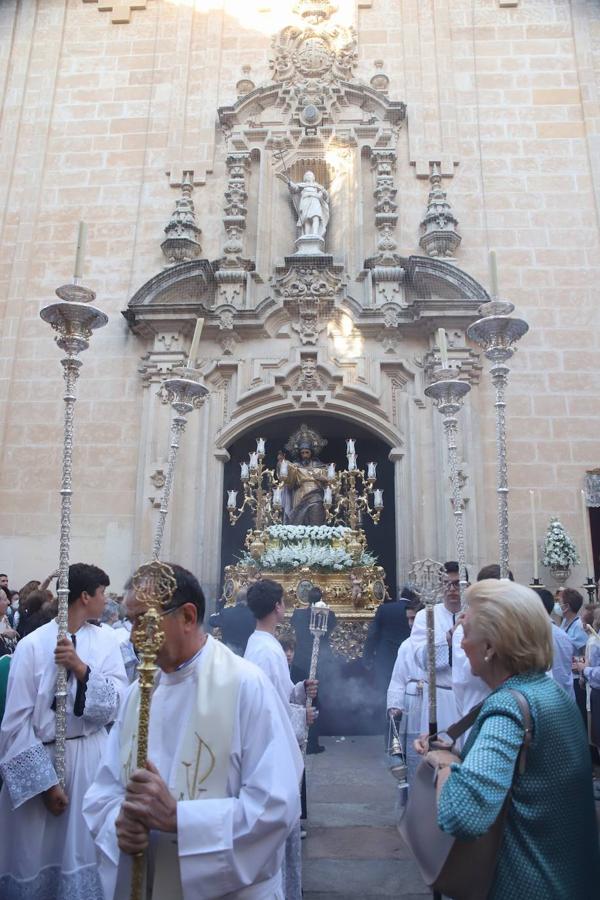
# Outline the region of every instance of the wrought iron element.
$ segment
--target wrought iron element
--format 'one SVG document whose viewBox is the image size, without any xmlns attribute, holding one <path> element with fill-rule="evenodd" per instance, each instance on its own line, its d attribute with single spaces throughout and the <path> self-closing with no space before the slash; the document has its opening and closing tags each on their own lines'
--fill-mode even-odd
<svg viewBox="0 0 600 900">
<path fill-rule="evenodd" d="M 139 698 L 136 767 L 143 768 L 147 761 L 151 698 L 157 667 L 157 655 L 164 638 L 161 620 L 162 615 L 172 598 L 177 585 L 174 573 L 170 566 L 155 559 L 151 562 L 140 566 L 133 577 L 133 590 L 137 603 L 141 605 L 144 611 L 135 625 L 133 635 L 138 656 L 140 661 L 137 669 L 139 681 Z M 133 861 L 131 890 L 130 894 L 131 900 L 142 900 L 145 864 L 145 852 L 134 855 Z"/>
<path fill-rule="evenodd" d="M 176 463 L 181 437 L 185 430 L 188 414 L 194 409 L 201 407 L 209 390 L 200 381 L 200 373 L 196 370 L 189 368 L 175 370 L 174 376 L 167 379 L 163 382 L 162 389 L 174 412 L 171 422 L 170 431 L 171 439 L 164 486 L 160 506 L 153 547 L 153 558 L 157 560 L 160 554 L 173 483 Z"/>
<path fill-rule="evenodd" d="M 435 630 L 434 607 L 440 596 L 442 581 L 445 575 L 445 570 L 443 564 L 430 558 L 414 562 L 409 575 L 409 581 L 413 583 L 419 592 L 421 601 L 425 603 L 426 611 L 428 693 L 428 718 L 430 735 L 436 735 L 438 730 L 437 723 L 437 691 L 435 645 Z"/>
<path fill-rule="evenodd" d="M 249 453 L 249 461 L 241 464 L 241 480 L 243 488 L 243 503 L 237 507 L 237 491 L 227 491 L 227 506 L 231 525 L 235 524 L 247 509 L 254 513 L 254 539 L 249 544 L 250 553 L 257 558 L 265 550 L 259 536 L 268 525 L 282 522 L 282 492 L 284 484 L 276 470 L 265 467 L 265 455 L 266 445 L 264 439 L 256 438 L 257 450 Z"/>
<path fill-rule="evenodd" d="M 592 604 L 593 603 L 597 602 L 598 597 L 597 592 L 597 586 L 593 579 L 589 576 L 588 576 L 585 583 L 581 587 L 586 590 L 588 594 L 588 603 Z"/>
<path fill-rule="evenodd" d="M 528 323 L 521 319 L 510 317 L 515 308 L 512 303 L 500 300 L 493 300 L 481 305 L 479 311 L 482 317 L 467 328 L 467 337 L 482 346 L 486 358 L 492 363 L 490 372 L 495 391 L 497 467 L 497 489 L 500 578 L 508 578 L 509 566 L 508 477 L 506 435 L 506 391 L 510 369 L 506 364 L 512 357 L 516 349 L 514 345 L 529 329 Z"/>
<path fill-rule="evenodd" d="M 57 332 L 55 342 L 66 355 L 61 361 L 65 383 L 64 404 L 63 462 L 60 493 L 61 497 L 58 596 L 58 639 L 65 638 L 68 630 L 68 609 L 70 546 L 72 495 L 72 464 L 76 383 L 82 363 L 78 355 L 87 348 L 93 331 L 107 324 L 108 317 L 90 303 L 97 297 L 93 291 L 83 286 L 73 283 L 56 288 L 56 293 L 60 300 L 45 307 L 40 311 L 41 318 Z M 55 768 L 61 787 L 65 785 L 65 751 L 67 684 L 67 670 L 61 666 L 58 671 L 56 686 L 56 701 Z"/>
<path fill-rule="evenodd" d="M 459 565 L 461 605 L 464 605 L 464 595 L 467 585 L 466 557 L 464 527 L 464 502 L 458 468 L 457 442 L 458 428 L 457 414 L 462 407 L 464 399 L 471 389 L 470 384 L 456 377 L 456 370 L 440 368 L 434 371 L 434 380 L 424 391 L 427 396 L 433 399 L 438 410 L 443 417 L 443 423 L 446 437 L 452 494 L 455 527 L 457 560 Z"/>
</svg>

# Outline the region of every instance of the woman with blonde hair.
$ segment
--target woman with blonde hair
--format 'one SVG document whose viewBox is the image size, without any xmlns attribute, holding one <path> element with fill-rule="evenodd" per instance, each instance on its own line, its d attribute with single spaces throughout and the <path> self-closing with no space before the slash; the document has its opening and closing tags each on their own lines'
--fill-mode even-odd
<svg viewBox="0 0 600 900">
<path fill-rule="evenodd" d="M 593 900 L 597 895 L 600 873 L 598 830 L 592 794 L 592 775 L 586 735 L 577 708 L 561 688 L 546 673 L 552 666 L 553 646 L 550 621 L 537 595 L 529 588 L 504 580 L 486 580 L 475 584 L 466 591 L 467 606 L 462 644 L 474 675 L 480 676 L 493 691 L 484 701 L 462 753 L 462 765 L 452 764 L 447 750 L 430 751 L 429 760 L 441 768 L 440 777 L 446 779 L 438 801 L 438 824 L 442 830 L 464 840 L 474 839 L 488 832 L 508 801 L 501 846 L 489 896 L 495 900 Z M 524 716 L 514 691 L 523 695 L 529 708 L 532 730 L 523 773 L 516 767 L 525 736 Z"/>
</svg>

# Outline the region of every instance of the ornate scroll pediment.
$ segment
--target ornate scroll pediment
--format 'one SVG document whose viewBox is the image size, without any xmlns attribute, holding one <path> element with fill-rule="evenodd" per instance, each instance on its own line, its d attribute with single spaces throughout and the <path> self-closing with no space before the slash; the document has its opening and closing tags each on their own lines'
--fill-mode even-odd
<svg viewBox="0 0 600 900">
<path fill-rule="evenodd" d="M 313 266 L 308 262 L 300 266 L 297 261 L 275 280 L 275 293 L 282 298 L 284 308 L 292 321 L 292 329 L 298 333 L 302 344 L 316 344 L 320 333 L 326 327 L 326 321 L 341 294 L 343 283 L 332 267 L 323 267 L 317 264 L 322 259 L 318 259 Z"/>
<path fill-rule="evenodd" d="M 274 38 L 275 55 L 271 62 L 274 81 L 289 84 L 300 85 L 307 90 L 325 89 L 327 85 L 339 81 L 350 81 L 358 60 L 356 36 L 353 30 L 335 26 L 304 28 L 289 25 Z"/>
</svg>

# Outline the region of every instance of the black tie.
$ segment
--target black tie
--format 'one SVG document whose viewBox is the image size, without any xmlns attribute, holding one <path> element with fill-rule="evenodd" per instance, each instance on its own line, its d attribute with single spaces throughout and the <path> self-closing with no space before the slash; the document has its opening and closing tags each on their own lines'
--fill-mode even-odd
<svg viewBox="0 0 600 900">
<path fill-rule="evenodd" d="M 449 646 L 449 665 L 451 668 L 453 663 L 452 654 L 452 637 Z M 452 615 L 452 622 L 454 628 L 456 618 L 456 614 L 454 612 Z"/>
</svg>

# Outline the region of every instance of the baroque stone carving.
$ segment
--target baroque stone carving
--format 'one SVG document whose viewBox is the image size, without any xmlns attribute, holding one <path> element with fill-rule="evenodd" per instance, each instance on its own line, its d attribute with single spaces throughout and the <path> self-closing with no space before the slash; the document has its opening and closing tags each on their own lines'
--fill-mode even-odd
<svg viewBox="0 0 600 900">
<path fill-rule="evenodd" d="M 173 265 L 199 257 L 201 250 L 200 238 L 201 230 L 196 223 L 195 210 L 192 195 L 193 190 L 192 173 L 185 171 L 181 191 L 181 196 L 176 202 L 174 211 L 168 224 L 165 228 L 166 239 L 162 242 L 161 247 L 169 265 Z"/>
<path fill-rule="evenodd" d="M 145 10 L 147 7 L 147 0 L 83 0 L 84 3 L 97 3 L 98 11 L 103 12 L 107 11 L 112 13 L 111 20 L 113 24 L 126 24 L 130 22 L 131 18 L 131 12 L 134 10 Z"/>
<path fill-rule="evenodd" d="M 298 333 L 302 344 L 316 344 L 320 333 L 326 326 L 325 317 L 333 308 L 342 288 L 342 280 L 329 268 L 323 269 L 316 267 L 293 265 L 275 282 L 275 291 L 283 300 L 283 304 L 292 321 L 292 329 Z"/>
<path fill-rule="evenodd" d="M 247 205 L 247 196 L 246 177 L 250 164 L 250 153 L 246 151 L 230 153 L 227 157 L 228 183 L 225 191 L 224 214 L 223 220 L 226 236 L 223 248 L 224 256 L 219 262 L 215 277 L 218 287 L 218 297 L 221 302 L 233 304 L 239 306 L 243 305 L 247 272 L 254 268 L 254 264 L 243 256 L 244 245 L 243 236 L 246 227 Z"/>
<path fill-rule="evenodd" d="M 376 177 L 376 184 L 374 192 L 375 204 L 375 224 L 379 234 L 377 249 L 377 259 L 380 265 L 397 265 L 399 260 L 397 253 L 397 242 L 394 234 L 397 224 L 398 218 L 396 198 L 397 192 L 394 182 L 394 174 L 396 167 L 397 158 L 395 150 L 387 149 L 383 150 L 373 150 L 371 158 Z"/>
<path fill-rule="evenodd" d="M 298 0 L 294 7 L 295 12 L 312 24 L 317 24 L 330 18 L 337 10 L 337 6 L 325 0 Z"/>
<path fill-rule="evenodd" d="M 425 217 L 421 223 L 422 233 L 419 244 L 430 257 L 453 257 L 456 250 L 461 242 L 461 237 L 457 231 L 458 221 L 454 216 L 445 191 L 442 190 L 440 168 L 437 163 L 433 163 L 430 178 L 431 188 Z"/>
</svg>

